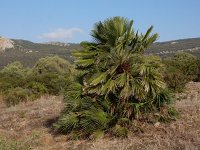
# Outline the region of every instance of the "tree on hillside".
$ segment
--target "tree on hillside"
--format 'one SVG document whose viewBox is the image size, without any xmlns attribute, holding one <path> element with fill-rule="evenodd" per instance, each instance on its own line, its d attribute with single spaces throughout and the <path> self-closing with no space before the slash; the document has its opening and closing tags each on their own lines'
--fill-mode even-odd
<svg viewBox="0 0 200 150">
<path fill-rule="evenodd" d="M 153 27 L 150 27 L 145 34 L 139 34 L 137 30 L 136 33 L 133 28 L 133 23 L 134 22 L 122 17 L 114 17 L 101 22 L 96 23 L 91 34 L 93 38 L 94 42 L 82 42 L 83 51 L 74 51 L 73 55 L 78 59 L 75 61 L 76 66 L 80 73 L 76 80 L 77 82 L 71 85 L 67 91 L 65 98 L 66 107 L 64 112 L 56 125 L 57 129 L 64 132 L 74 132 L 79 134 L 80 136 L 95 135 L 100 132 L 110 131 L 117 136 L 127 136 L 128 129 L 131 125 L 133 119 L 139 119 L 144 113 L 158 110 L 165 103 L 169 102 L 170 98 L 169 94 L 165 90 L 165 83 L 163 82 L 162 71 L 163 71 L 160 58 L 155 56 L 145 56 L 144 52 L 157 38 L 159 34 L 151 34 Z M 78 132 L 80 129 L 82 132 Z"/>
</svg>

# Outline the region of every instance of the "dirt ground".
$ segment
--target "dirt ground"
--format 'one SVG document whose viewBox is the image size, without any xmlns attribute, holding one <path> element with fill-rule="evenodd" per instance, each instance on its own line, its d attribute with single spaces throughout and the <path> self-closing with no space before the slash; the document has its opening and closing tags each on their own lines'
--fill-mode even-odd
<svg viewBox="0 0 200 150">
<path fill-rule="evenodd" d="M 165 124 L 161 123 L 151 124 L 142 123 L 141 128 L 145 131 L 143 132 L 132 133 L 127 139 L 111 138 L 105 138 L 94 141 L 83 140 L 75 141 L 68 140 L 66 135 L 58 135 L 52 134 L 52 123 L 54 123 L 59 115 L 63 107 L 62 97 L 50 96 L 44 96 L 37 100 L 36 101 L 24 103 L 13 107 L 7 108 L 4 104 L 0 102 L 0 137 L 4 137 L 9 140 L 18 142 L 19 146 L 30 145 L 27 149 L 42 150 L 200 150 L 200 83 L 189 83 L 187 86 L 187 92 L 177 95 L 178 99 L 174 105 L 180 113 L 180 118 L 176 121 Z"/>
</svg>

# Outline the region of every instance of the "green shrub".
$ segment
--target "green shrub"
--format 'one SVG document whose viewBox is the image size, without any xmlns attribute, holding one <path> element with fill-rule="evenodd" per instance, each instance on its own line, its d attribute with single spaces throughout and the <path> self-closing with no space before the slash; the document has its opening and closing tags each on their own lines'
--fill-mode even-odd
<svg viewBox="0 0 200 150">
<path fill-rule="evenodd" d="M 70 63 L 63 59 L 58 57 L 59 56 L 55 56 L 53 57 L 48 57 L 42 58 L 36 62 L 35 66 L 33 67 L 32 72 L 28 80 L 38 82 L 44 85 L 48 91 L 49 94 L 53 94 L 57 95 L 63 92 L 64 90 L 67 86 L 69 81 L 70 75 L 71 71 L 72 73 L 73 67 Z"/>
<path fill-rule="evenodd" d="M 27 88 L 31 90 L 31 92 L 35 94 L 39 94 L 40 95 L 41 94 L 48 93 L 48 91 L 46 87 L 41 83 L 32 81 L 33 82 L 28 83 L 26 86 Z"/>
<path fill-rule="evenodd" d="M 25 85 L 25 86 L 31 93 L 29 97 L 29 100 L 34 100 L 38 98 L 43 94 L 44 94 L 48 93 L 48 89 L 41 83 L 33 81 L 30 82 Z"/>
<path fill-rule="evenodd" d="M 65 89 L 66 89 L 70 81 L 69 80 L 69 76 L 65 75 L 66 76 L 58 75 L 56 77 L 51 79 L 49 83 L 47 84 L 46 85 L 48 89 L 49 93 L 57 95 L 59 94 L 63 94 Z"/>
<path fill-rule="evenodd" d="M 42 58 L 37 61 L 35 65 L 32 69 L 24 68 L 21 64 L 20 62 L 14 62 L 4 67 L 0 72 L 0 92 L 4 93 L 6 101 L 9 106 L 12 105 L 18 104 L 19 102 L 27 100 L 27 95 L 31 101 L 32 100 L 33 100 L 46 93 L 55 95 L 62 94 L 63 94 L 65 89 L 68 85 L 70 80 L 71 80 L 71 74 L 74 70 L 74 67 L 67 61 L 57 56 L 53 56 L 55 57 L 48 57 Z M 28 96 L 26 91 L 30 92 L 29 93 Z"/>
<path fill-rule="evenodd" d="M 52 95 L 57 95 L 63 93 L 64 89 L 68 86 L 70 78 L 71 75 L 69 74 L 62 75 L 53 73 L 46 73 L 39 75 L 39 74 L 34 76 L 33 74 L 31 78 L 30 76 L 28 80 L 30 83 L 33 82 L 38 83 L 46 88 L 46 89 L 45 93 L 54 94 Z"/>
<path fill-rule="evenodd" d="M 118 137 L 127 137 L 128 135 L 128 130 L 129 132 L 128 128 L 120 126 L 121 125 L 116 125 L 113 130 L 113 134 Z"/>
<path fill-rule="evenodd" d="M 1 74 L 4 76 L 18 78 L 24 78 L 26 74 L 27 70 L 25 70 L 20 62 L 15 62 L 11 63 L 6 66 L 1 70 Z"/>
<path fill-rule="evenodd" d="M 175 54 L 174 57 L 171 58 L 171 65 L 173 66 L 184 73 L 184 74 L 190 78 L 191 78 L 191 80 L 195 78 L 198 72 L 197 57 L 189 53 L 183 52 L 179 52 Z"/>
<path fill-rule="evenodd" d="M 196 79 L 193 81 L 195 81 L 199 82 L 200 80 L 200 58 L 198 58 L 197 61 L 198 71 Z"/>
<path fill-rule="evenodd" d="M 182 52 L 178 52 L 180 53 L 176 53 L 172 58 L 169 58 L 163 61 L 166 67 L 166 69 L 164 75 L 165 80 L 169 88 L 177 92 L 181 92 L 185 87 L 185 86 L 188 82 L 193 80 L 193 81 L 197 79 L 198 73 L 199 71 L 197 58 L 193 55 L 189 53 Z"/>
<path fill-rule="evenodd" d="M 53 57 L 48 57 L 42 58 L 38 60 L 33 68 L 33 73 L 36 74 L 44 74 L 48 73 L 57 74 L 64 74 L 69 73 L 72 67 L 72 65 L 67 61 L 57 56 L 51 56 Z"/>
<path fill-rule="evenodd" d="M 21 102 L 26 102 L 31 93 L 30 92 L 28 89 L 24 89 L 20 87 L 18 87 L 16 88 L 10 89 L 5 93 L 4 98 L 5 103 L 6 101 L 7 106 L 10 106 L 15 105 Z"/>
<path fill-rule="evenodd" d="M 3 68 L 0 72 L 0 91 L 5 91 L 9 89 L 10 88 L 20 87 L 24 86 L 24 85 L 26 82 L 26 78 L 29 71 L 29 69 L 23 67 L 20 62 L 14 62 L 10 64 L 9 64 Z"/>
<path fill-rule="evenodd" d="M 165 74 L 164 73 L 164 78 L 167 84 L 168 88 L 169 88 L 176 92 L 180 92 L 183 91 L 187 83 L 190 81 L 190 77 L 189 77 L 183 73 L 183 72 L 178 69 L 174 67 L 171 67 L 171 66 L 167 68 Z"/>
</svg>

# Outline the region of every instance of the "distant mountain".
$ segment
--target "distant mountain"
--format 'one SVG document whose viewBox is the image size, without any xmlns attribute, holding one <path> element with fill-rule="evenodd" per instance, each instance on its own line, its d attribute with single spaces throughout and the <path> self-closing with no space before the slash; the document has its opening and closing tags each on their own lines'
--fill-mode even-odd
<svg viewBox="0 0 200 150">
<path fill-rule="evenodd" d="M 4 43 L 3 41 L 2 43 L 0 39 L 0 68 L 1 68 L 9 63 L 13 62 L 14 61 L 20 61 L 24 66 L 28 67 L 32 67 L 38 59 L 43 57 L 50 56 L 58 55 L 58 56 L 67 60 L 71 62 L 73 61 L 73 59 L 71 55 L 71 51 L 74 49 L 80 49 L 80 45 L 79 44 L 71 43 L 67 44 L 61 43 L 35 43 L 25 40 L 8 39 L 4 38 Z M 10 45 L 8 44 L 9 42 L 7 41 L 10 41 Z"/>
<path fill-rule="evenodd" d="M 18 61 L 22 62 L 23 65 L 28 67 L 32 67 L 38 59 L 43 57 L 50 56 L 58 55 L 58 56 L 67 60 L 71 62 L 73 62 L 73 58 L 71 55 L 71 51 L 75 49 L 81 49 L 80 45 L 79 44 L 69 43 L 54 42 L 42 43 L 35 43 L 25 40 L 8 39 L 0 37 L 0 68 L 14 61 Z M 200 38 L 193 38 L 191 39 L 187 39 L 177 40 L 165 42 L 158 42 L 152 45 L 146 52 L 146 54 L 154 54 L 159 55 L 162 57 L 167 57 L 172 56 L 177 52 L 182 51 L 191 53 L 197 56 L 200 56 Z"/>
<path fill-rule="evenodd" d="M 43 43 L 46 44 L 50 45 L 63 46 L 70 46 L 70 44 L 69 43 L 57 42 L 45 42 L 47 43 Z"/>
<path fill-rule="evenodd" d="M 172 56 L 177 52 L 188 52 L 193 54 L 197 56 L 200 56 L 200 38 L 191 38 L 189 39 L 184 39 L 171 41 L 163 42 L 158 42 L 152 45 L 147 52 L 149 54 L 156 54 L 161 56 L 162 57 L 167 57 Z"/>
</svg>

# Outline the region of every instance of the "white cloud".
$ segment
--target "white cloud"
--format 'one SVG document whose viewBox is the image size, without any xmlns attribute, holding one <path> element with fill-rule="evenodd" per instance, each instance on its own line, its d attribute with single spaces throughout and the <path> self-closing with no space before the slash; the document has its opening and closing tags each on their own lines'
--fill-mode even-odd
<svg viewBox="0 0 200 150">
<path fill-rule="evenodd" d="M 67 40 L 71 39 L 74 35 L 76 33 L 83 33 L 83 30 L 79 28 L 71 28 L 67 29 L 63 28 L 57 28 L 57 29 L 51 32 L 42 34 L 38 36 L 40 39 L 55 40 Z"/>
</svg>

